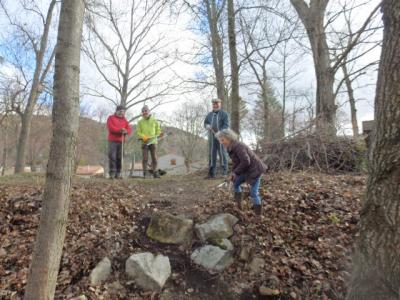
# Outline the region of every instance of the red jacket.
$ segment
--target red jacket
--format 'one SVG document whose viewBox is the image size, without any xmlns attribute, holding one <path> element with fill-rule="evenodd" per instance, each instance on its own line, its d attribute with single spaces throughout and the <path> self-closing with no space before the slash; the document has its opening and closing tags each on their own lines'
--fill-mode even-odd
<svg viewBox="0 0 400 300">
<path fill-rule="evenodd" d="M 120 129 L 125 128 L 127 131 L 128 136 L 132 133 L 132 129 L 125 117 L 121 118 L 114 114 L 114 115 L 109 116 L 107 120 L 107 124 L 108 132 L 109 132 L 108 139 L 109 141 L 122 142 L 123 140 L 123 136 Z"/>
</svg>

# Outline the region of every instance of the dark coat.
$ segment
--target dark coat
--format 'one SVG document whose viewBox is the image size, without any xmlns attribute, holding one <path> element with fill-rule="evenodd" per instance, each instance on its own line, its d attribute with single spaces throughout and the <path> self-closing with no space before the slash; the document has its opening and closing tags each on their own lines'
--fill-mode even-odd
<svg viewBox="0 0 400 300">
<path fill-rule="evenodd" d="M 228 150 L 229 155 L 233 163 L 232 172 L 239 176 L 243 175 L 248 183 L 252 184 L 258 177 L 265 173 L 267 168 L 258 156 L 246 145 L 240 142 L 234 141 Z"/>
</svg>

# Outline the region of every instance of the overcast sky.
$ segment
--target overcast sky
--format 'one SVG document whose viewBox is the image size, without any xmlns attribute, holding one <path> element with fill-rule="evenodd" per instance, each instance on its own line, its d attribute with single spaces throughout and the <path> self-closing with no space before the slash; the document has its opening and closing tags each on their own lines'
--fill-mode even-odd
<svg viewBox="0 0 400 300">
<path fill-rule="evenodd" d="M 170 43 L 166 52 L 184 54 L 197 51 L 200 45 L 207 42 L 206 37 L 190 29 L 195 25 L 193 16 L 187 11 L 182 11 L 178 17 L 173 18 L 166 12 L 163 16 L 162 22 L 153 33 L 155 39 L 160 34 L 164 35 Z M 356 93 L 359 122 L 373 118 L 373 107 L 375 91 L 376 72 L 371 71 L 356 82 Z M 315 78 L 311 54 L 304 54 L 296 58 L 296 69 L 301 73 L 292 84 L 292 88 L 307 91 L 314 97 L 315 91 Z M 211 88 L 169 97 L 167 100 L 173 102 L 157 108 L 155 112 L 159 119 L 165 119 L 185 101 L 203 101 L 216 96 L 215 90 Z M 178 61 L 171 67 L 170 72 L 166 72 L 160 80 L 169 81 L 173 73 L 178 74 L 181 78 L 188 79 L 196 78 L 199 73 L 208 76 L 212 76 L 212 66 L 205 64 L 195 64 Z M 110 88 L 103 81 L 91 62 L 82 54 L 81 81 L 83 86 L 90 86 L 106 90 Z M 360 26 L 371 10 L 378 4 L 380 0 L 371 0 L 368 4 L 353 14 L 355 24 Z M 349 109 L 345 95 L 341 95 L 338 100 L 340 118 L 345 120 L 345 128 L 350 130 Z M 92 107 L 98 107 L 112 111 L 114 106 L 106 101 L 88 96 L 83 99 L 83 103 Z M 379 59 L 381 49 L 377 48 L 360 60 L 360 65 Z M 0 26 L 3 42 L 7 32 L 11 31 L 5 16 L 0 14 Z M 256 98 L 247 88 L 241 87 L 241 96 L 248 102 L 250 107 Z M 276 93 L 279 99 L 281 85 L 278 80 L 273 80 L 273 84 L 276 89 Z M 15 9 L 15 0 L 7 0 L 9 7 L 14 8 L 13 12 L 17 17 L 20 12 Z M 330 10 L 334 10 L 340 0 L 331 0 Z M 334 25 L 338 30 L 344 26 L 343 21 L 339 19 Z M 139 112 L 140 107 L 136 107 L 128 113 L 133 116 Z M 115 1 L 115 4 L 123 8 L 125 0 Z M 38 0 L 41 6 L 45 7 L 49 0 Z M 279 69 L 271 66 L 271 74 L 279 73 Z M 30 23 L 33 18 L 27 18 L 25 14 L 19 16 Z M 363 3 L 365 0 L 356 0 L 355 2 Z M 289 102 L 288 110 L 292 109 Z M 379 33 L 377 39 L 381 38 Z"/>
</svg>

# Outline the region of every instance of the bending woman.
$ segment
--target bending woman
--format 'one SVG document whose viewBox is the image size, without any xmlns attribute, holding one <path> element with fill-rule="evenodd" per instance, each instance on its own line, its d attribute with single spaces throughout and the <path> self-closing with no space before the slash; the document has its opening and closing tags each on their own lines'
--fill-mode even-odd
<svg viewBox="0 0 400 300">
<path fill-rule="evenodd" d="M 217 137 L 222 145 L 226 148 L 233 163 L 232 171 L 230 179 L 233 182 L 235 194 L 234 198 L 239 209 L 242 209 L 242 193 L 241 184 L 245 182 L 249 183 L 251 187 L 250 190 L 250 195 L 253 201 L 253 210 L 257 216 L 261 216 L 262 212 L 262 202 L 259 194 L 259 190 L 262 174 L 266 173 L 266 167 L 258 156 L 246 145 L 238 140 L 237 135 L 235 132 L 229 129 L 225 129 L 217 133 L 216 137 Z"/>
</svg>

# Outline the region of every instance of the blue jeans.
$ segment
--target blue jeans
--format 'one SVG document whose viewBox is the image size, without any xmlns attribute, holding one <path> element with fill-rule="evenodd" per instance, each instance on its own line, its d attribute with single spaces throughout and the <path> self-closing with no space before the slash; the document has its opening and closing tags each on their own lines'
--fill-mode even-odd
<svg viewBox="0 0 400 300">
<path fill-rule="evenodd" d="M 261 181 L 261 176 L 260 176 L 256 178 L 252 185 L 251 183 L 250 191 L 250 195 L 252 199 L 254 204 L 259 205 L 261 205 L 261 199 L 259 193 L 259 189 Z M 234 191 L 236 192 L 240 192 L 242 191 L 241 186 L 242 183 L 245 182 L 245 176 L 241 175 L 237 177 L 234 183 Z"/>
<path fill-rule="evenodd" d="M 209 175 L 214 176 L 216 176 L 217 170 L 217 157 L 219 157 L 219 160 L 221 168 L 221 175 L 227 175 L 228 165 L 228 155 L 226 149 L 219 143 L 218 139 L 215 138 L 213 134 L 212 133 L 209 137 Z"/>
</svg>

